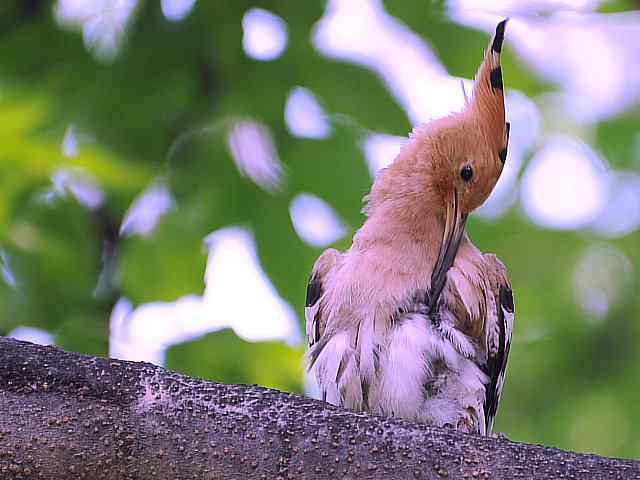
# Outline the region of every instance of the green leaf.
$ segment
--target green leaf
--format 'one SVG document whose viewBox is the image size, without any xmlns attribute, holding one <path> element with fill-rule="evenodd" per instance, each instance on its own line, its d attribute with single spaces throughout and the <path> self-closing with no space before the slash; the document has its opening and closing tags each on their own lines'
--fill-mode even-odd
<svg viewBox="0 0 640 480">
<path fill-rule="evenodd" d="M 46 200 L 41 192 L 24 192 L 25 201 L 20 203 L 7 232 L 6 251 L 8 263 L 15 278 L 16 287 L 4 289 L 6 316 L 3 320 L 7 329 L 20 324 L 36 326 L 52 332 L 64 345 L 63 325 L 72 323 L 77 331 L 84 335 L 84 341 L 68 342 L 75 350 L 87 353 L 104 354 L 106 350 L 107 329 L 109 312 L 104 300 L 97 298 L 94 293 L 101 267 L 101 251 L 91 214 L 69 197 L 56 197 Z"/>
<path fill-rule="evenodd" d="M 636 107 L 631 110 L 613 118 L 598 123 L 596 127 L 595 138 L 595 143 L 598 149 L 612 166 L 617 169 L 633 169 L 640 172 L 640 157 L 638 153 L 639 140 L 637 127 L 640 122 L 640 107 Z"/>
<path fill-rule="evenodd" d="M 135 303 L 155 301 L 173 301 L 186 294 L 200 294 L 204 288 L 204 274 L 206 259 L 203 241 L 203 232 L 197 227 L 198 221 L 192 222 L 193 215 L 185 211 L 173 211 L 163 217 L 149 237 L 134 236 L 128 237 L 122 241 L 122 251 L 117 278 L 123 294 Z"/>
<path fill-rule="evenodd" d="M 261 342 L 247 342 L 241 339 L 229 328 L 202 336 L 198 339 L 171 347 L 166 354 L 166 367 L 188 375 L 214 380 L 222 383 L 243 384 L 255 384 L 290 392 L 302 392 L 302 350 L 291 348 L 281 341 Z"/>
<path fill-rule="evenodd" d="M 406 24 L 417 34 L 423 37 L 429 47 L 433 49 L 440 62 L 444 65 L 449 74 L 464 78 L 473 78 L 483 58 L 483 54 L 488 45 L 490 38 L 489 34 L 453 23 L 448 16 L 446 3 L 441 0 L 431 1 L 429 7 L 422 0 L 394 0 L 384 2 L 385 8 L 393 15 Z M 505 38 L 505 47 L 502 53 L 502 62 L 505 87 L 521 90 L 531 97 L 548 89 L 544 82 L 534 76 L 531 72 L 514 54 L 509 44 L 509 26 Z M 504 18 L 509 17 L 506 12 Z"/>
<path fill-rule="evenodd" d="M 78 155 L 72 158 L 64 156 L 61 147 L 64 129 L 54 132 L 44 131 L 38 128 L 47 112 L 47 102 L 37 98 L 20 99 L 8 95 L 0 98 L 0 142 L 3 147 L 0 153 L 0 170 L 3 174 L 0 178 L 0 237 L 6 230 L 7 222 L 17 196 L 21 191 L 31 189 L 49 182 L 52 174 L 57 170 L 62 169 L 81 172 L 93 178 L 105 192 L 112 207 L 118 205 L 117 212 L 122 211 L 131 200 L 149 181 L 150 176 L 149 171 L 110 154 L 94 143 L 81 143 L 78 148 Z"/>
</svg>

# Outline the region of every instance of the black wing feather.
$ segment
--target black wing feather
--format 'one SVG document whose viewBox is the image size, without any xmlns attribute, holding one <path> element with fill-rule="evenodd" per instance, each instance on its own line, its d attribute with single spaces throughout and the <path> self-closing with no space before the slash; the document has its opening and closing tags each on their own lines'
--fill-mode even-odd
<svg viewBox="0 0 640 480">
<path fill-rule="evenodd" d="M 306 295 L 306 300 L 305 307 L 310 307 L 314 305 L 320 298 L 323 292 L 322 283 L 317 275 L 313 275 L 310 279 L 307 286 Z"/>
<path fill-rule="evenodd" d="M 493 355 L 489 354 L 486 365 L 484 369 L 486 374 L 490 377 L 490 382 L 487 386 L 484 408 L 487 431 L 490 429 L 496 414 L 500 397 L 500 391 L 499 384 L 501 376 L 504 377 L 510 346 L 510 341 L 506 338 L 507 332 L 506 320 L 504 313 L 505 310 L 512 314 L 514 310 L 512 291 L 508 285 L 501 285 L 499 289 L 499 306 L 497 314 L 499 333 L 499 341 L 497 353 Z"/>
<path fill-rule="evenodd" d="M 305 308 L 305 316 L 307 327 L 308 342 L 310 347 L 316 343 L 316 347 L 311 353 L 311 364 L 312 366 L 326 343 L 321 341 L 319 316 L 321 315 L 320 309 L 312 309 L 319 301 L 323 294 L 323 286 L 319 275 L 315 272 L 311 277 L 307 286 Z"/>
</svg>

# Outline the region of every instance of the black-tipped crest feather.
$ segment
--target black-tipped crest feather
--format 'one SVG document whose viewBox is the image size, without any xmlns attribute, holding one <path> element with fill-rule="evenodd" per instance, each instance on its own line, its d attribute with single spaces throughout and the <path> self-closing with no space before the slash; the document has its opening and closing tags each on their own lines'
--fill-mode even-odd
<svg viewBox="0 0 640 480">
<path fill-rule="evenodd" d="M 492 50 L 497 53 L 501 53 L 502 44 L 503 44 L 505 28 L 508 18 L 498 23 L 492 44 Z"/>
</svg>

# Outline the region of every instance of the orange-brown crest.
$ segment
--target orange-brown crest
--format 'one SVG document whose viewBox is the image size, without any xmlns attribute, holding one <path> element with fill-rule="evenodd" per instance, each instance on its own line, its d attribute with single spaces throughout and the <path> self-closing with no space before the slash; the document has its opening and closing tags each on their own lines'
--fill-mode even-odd
<svg viewBox="0 0 640 480">
<path fill-rule="evenodd" d="M 383 172 L 373 186 L 367 211 L 371 213 L 377 206 L 386 200 L 411 208 L 407 203 L 416 200 L 434 210 L 443 208 L 447 197 L 455 191 L 459 199 L 461 211 L 466 214 L 478 207 L 486 200 L 501 174 L 506 157 L 509 132 L 509 124 L 505 122 L 505 109 L 500 57 L 505 28 L 507 20 L 500 22 L 476 74 L 472 98 L 466 105 L 463 111 L 429 122 L 414 129 L 407 144 L 402 150 L 392 165 Z"/>
</svg>

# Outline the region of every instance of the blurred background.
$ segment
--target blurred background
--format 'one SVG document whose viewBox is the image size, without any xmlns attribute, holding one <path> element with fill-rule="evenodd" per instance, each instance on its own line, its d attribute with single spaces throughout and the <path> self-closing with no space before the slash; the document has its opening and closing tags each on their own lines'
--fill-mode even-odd
<svg viewBox="0 0 640 480">
<path fill-rule="evenodd" d="M 294 392 L 315 392 L 302 370 L 304 293 L 308 274 L 317 255 L 328 245 L 345 248 L 363 219 L 360 203 L 378 170 L 392 161 L 412 126 L 462 107 L 462 80 L 467 90 L 497 21 L 510 16 L 503 53 L 503 71 L 511 139 L 505 170 L 489 201 L 468 222 L 469 235 L 484 252 L 496 252 L 509 268 L 516 304 L 516 323 L 508 373 L 496 429 L 514 440 L 623 457 L 640 457 L 640 13 L 637 1 L 331 0 L 327 1 L 93 0 L 4 0 L 0 7 L 0 334 L 85 353 L 148 361 L 189 374 L 230 383 L 255 383 Z"/>
</svg>

